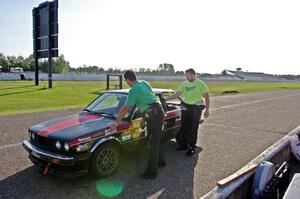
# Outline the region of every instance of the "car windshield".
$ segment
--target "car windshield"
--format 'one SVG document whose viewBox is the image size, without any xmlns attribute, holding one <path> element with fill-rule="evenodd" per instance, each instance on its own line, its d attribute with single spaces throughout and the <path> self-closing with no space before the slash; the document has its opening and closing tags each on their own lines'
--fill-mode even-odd
<svg viewBox="0 0 300 199">
<path fill-rule="evenodd" d="M 118 115 L 119 111 L 124 104 L 126 100 L 127 96 L 126 94 L 110 93 L 105 93 L 100 96 L 87 107 L 83 110 L 93 113 L 98 114 L 102 114 L 107 116 L 110 117 L 116 118 Z"/>
</svg>

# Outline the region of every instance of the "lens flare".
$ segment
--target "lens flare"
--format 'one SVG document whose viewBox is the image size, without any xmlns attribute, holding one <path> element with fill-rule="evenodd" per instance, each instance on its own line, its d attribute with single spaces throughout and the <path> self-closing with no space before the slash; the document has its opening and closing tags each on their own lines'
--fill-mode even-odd
<svg viewBox="0 0 300 199">
<path fill-rule="evenodd" d="M 122 193 L 123 189 L 124 188 L 123 183 L 114 181 L 105 180 L 101 180 L 96 182 L 96 188 L 99 194 L 102 196 L 112 198 L 110 197 L 115 197 Z"/>
</svg>

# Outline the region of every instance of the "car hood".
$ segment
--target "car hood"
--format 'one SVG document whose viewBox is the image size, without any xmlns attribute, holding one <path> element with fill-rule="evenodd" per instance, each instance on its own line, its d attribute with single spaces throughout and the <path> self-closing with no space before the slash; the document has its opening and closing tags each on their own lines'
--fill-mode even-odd
<svg viewBox="0 0 300 199">
<path fill-rule="evenodd" d="M 113 124 L 114 120 L 104 116 L 100 115 L 93 114 L 85 112 L 81 112 L 81 113 L 64 117 L 58 118 L 37 124 L 31 127 L 30 130 L 40 136 L 55 139 L 66 141 L 70 141 L 77 138 L 87 135 L 91 135 L 91 134 L 103 131 Z"/>
</svg>

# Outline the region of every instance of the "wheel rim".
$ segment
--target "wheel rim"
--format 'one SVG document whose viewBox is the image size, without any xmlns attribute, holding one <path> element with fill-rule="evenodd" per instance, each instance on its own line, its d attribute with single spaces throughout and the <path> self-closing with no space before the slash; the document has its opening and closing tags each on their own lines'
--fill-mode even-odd
<svg viewBox="0 0 300 199">
<path fill-rule="evenodd" d="M 104 174 L 108 174 L 112 172 L 113 172 L 117 165 L 118 161 L 118 156 L 117 152 L 113 149 L 108 148 L 103 150 L 99 153 L 99 154 L 97 158 L 97 168 L 100 173 Z"/>
</svg>

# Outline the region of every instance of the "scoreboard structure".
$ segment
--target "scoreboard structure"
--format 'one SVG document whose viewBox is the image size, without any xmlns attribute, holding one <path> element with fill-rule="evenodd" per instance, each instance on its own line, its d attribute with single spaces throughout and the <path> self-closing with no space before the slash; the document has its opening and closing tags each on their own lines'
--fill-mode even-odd
<svg viewBox="0 0 300 199">
<path fill-rule="evenodd" d="M 38 70 L 39 72 L 38 61 L 39 58 L 48 58 L 48 88 L 52 88 L 52 57 L 58 57 L 58 0 L 55 0 L 51 2 L 46 1 L 42 3 L 37 7 L 33 8 L 33 53 L 35 61 L 35 85 L 39 85 L 39 77 Z"/>
</svg>

